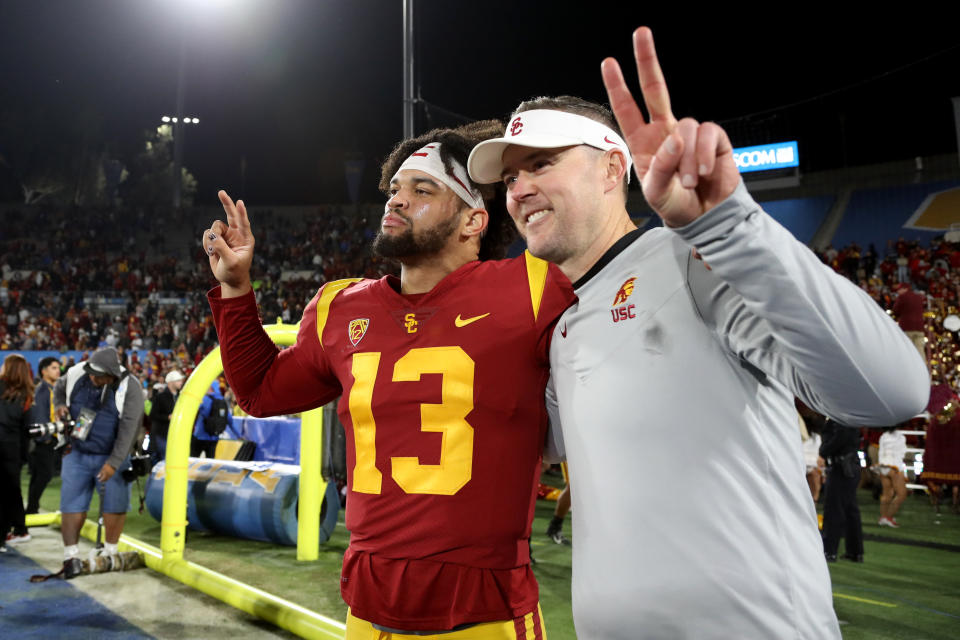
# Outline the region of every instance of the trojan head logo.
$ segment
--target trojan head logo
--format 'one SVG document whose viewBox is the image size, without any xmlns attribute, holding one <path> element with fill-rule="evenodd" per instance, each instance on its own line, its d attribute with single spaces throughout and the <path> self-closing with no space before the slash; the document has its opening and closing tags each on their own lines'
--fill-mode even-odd
<svg viewBox="0 0 960 640">
<path fill-rule="evenodd" d="M 408 334 L 417 333 L 419 324 L 416 318 L 416 314 L 411 312 L 412 313 L 407 313 L 404 317 L 404 326 Z"/>
<path fill-rule="evenodd" d="M 620 288 L 616 295 L 612 306 L 616 307 L 617 306 L 624 303 L 632 294 L 634 289 L 634 282 L 637 277 L 632 277 L 627 280 L 624 283 Z"/>
<path fill-rule="evenodd" d="M 516 136 L 522 131 L 523 125 L 522 121 L 520 116 L 515 117 L 510 124 L 510 132 L 511 136 Z"/>
<path fill-rule="evenodd" d="M 370 320 L 367 318 L 358 318 L 350 321 L 348 329 L 349 338 L 353 346 L 356 346 L 364 336 L 369 326 Z"/>
</svg>

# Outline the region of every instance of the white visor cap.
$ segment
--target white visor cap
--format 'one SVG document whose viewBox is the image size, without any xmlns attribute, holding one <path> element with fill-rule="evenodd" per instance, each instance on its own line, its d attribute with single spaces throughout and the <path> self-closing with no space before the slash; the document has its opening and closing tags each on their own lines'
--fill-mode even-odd
<svg viewBox="0 0 960 640">
<path fill-rule="evenodd" d="M 503 168 L 502 155 L 506 148 L 511 145 L 535 148 L 557 148 L 583 144 L 602 150 L 618 149 L 623 153 L 627 164 L 627 178 L 628 184 L 633 163 L 628 147 L 622 137 L 604 124 L 587 117 L 551 109 L 537 109 L 523 112 L 514 117 L 507 127 L 504 136 L 482 142 L 473 149 L 468 160 L 468 169 L 471 179 L 478 184 L 488 184 L 498 182 L 502 179 Z"/>
</svg>

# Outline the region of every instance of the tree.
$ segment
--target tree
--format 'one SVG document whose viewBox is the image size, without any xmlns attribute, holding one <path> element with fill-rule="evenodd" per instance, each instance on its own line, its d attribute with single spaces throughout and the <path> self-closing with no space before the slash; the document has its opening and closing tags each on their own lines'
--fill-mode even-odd
<svg viewBox="0 0 960 640">
<path fill-rule="evenodd" d="M 156 207 L 169 207 L 174 186 L 173 137 L 173 126 L 165 123 L 152 132 L 148 131 L 144 133 L 145 141 L 144 147 L 130 165 L 129 176 L 121 186 L 121 193 L 125 203 Z M 185 167 L 181 167 L 181 201 L 184 206 L 191 206 L 197 189 L 197 180 Z"/>
<path fill-rule="evenodd" d="M 17 96 L 3 95 L 0 109 L 0 166 L 19 187 L 23 202 L 29 205 L 44 201 L 78 204 L 103 204 L 107 198 L 104 165 L 109 159 L 101 134 L 102 121 L 97 110 L 88 105 L 52 100 L 41 101 L 35 96 L 21 95 Z"/>
</svg>

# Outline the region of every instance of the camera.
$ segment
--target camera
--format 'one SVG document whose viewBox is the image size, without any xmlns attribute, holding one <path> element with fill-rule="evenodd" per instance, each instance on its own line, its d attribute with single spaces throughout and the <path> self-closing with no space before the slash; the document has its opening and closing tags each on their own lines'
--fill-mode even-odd
<svg viewBox="0 0 960 640">
<path fill-rule="evenodd" d="M 40 439 L 50 436 L 58 436 L 66 432 L 72 431 L 77 426 L 74 420 L 63 420 L 44 423 L 37 423 L 29 425 L 28 434 L 31 438 Z"/>
<path fill-rule="evenodd" d="M 55 435 L 61 440 L 64 433 L 74 440 L 86 441 L 92 427 L 97 412 L 84 408 L 76 420 L 67 419 L 45 423 L 31 424 L 27 433 L 32 437 L 44 437 L 48 435 Z"/>
<path fill-rule="evenodd" d="M 151 472 L 150 457 L 149 453 L 137 452 L 130 457 L 131 467 L 122 471 L 122 477 L 127 482 L 131 482 L 140 477 L 145 476 Z"/>
</svg>

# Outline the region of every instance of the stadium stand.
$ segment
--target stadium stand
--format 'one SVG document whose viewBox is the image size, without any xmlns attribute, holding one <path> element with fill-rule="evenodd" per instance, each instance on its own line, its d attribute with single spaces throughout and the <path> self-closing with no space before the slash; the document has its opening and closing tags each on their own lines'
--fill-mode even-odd
<svg viewBox="0 0 960 640">
<path fill-rule="evenodd" d="M 763 205 L 765 210 L 792 233 L 797 239 L 808 245 L 812 242 L 814 235 L 823 223 L 834 201 L 834 197 L 826 196 L 816 196 L 814 197 L 765 201 Z"/>
<path fill-rule="evenodd" d="M 31 206 L 28 217 L 20 205 L 0 206 L 0 350 L 83 352 L 107 345 L 149 354 L 130 363 L 146 383 L 156 382 L 173 365 L 189 371 L 217 342 L 203 293 L 214 284 L 199 244 L 200 232 L 223 212 L 215 206 L 152 213 L 136 207 L 109 209 L 47 205 Z M 764 190 L 761 182 L 747 182 L 767 211 L 802 241 L 820 249 L 822 259 L 865 289 L 886 309 L 892 308 L 895 285 L 905 280 L 928 291 L 941 321 L 960 294 L 960 253 L 947 243 L 934 241 L 944 232 L 903 228 L 931 195 L 960 186 L 955 156 L 810 174 L 792 187 Z M 257 253 L 253 267 L 254 286 L 264 322 L 297 322 L 305 305 L 324 282 L 347 277 L 380 277 L 395 267 L 371 256 L 368 249 L 380 218 L 382 204 L 252 208 L 251 217 L 257 220 Z M 630 208 L 642 225 L 659 223 L 632 191 Z M 511 253 L 522 251 L 522 242 Z"/>
<path fill-rule="evenodd" d="M 900 237 L 910 240 L 928 242 L 938 235 L 943 235 L 943 230 L 934 231 L 904 227 L 929 194 L 950 188 L 960 186 L 960 181 L 941 181 L 914 185 L 901 185 L 883 188 L 874 188 L 854 191 L 844 216 L 833 239 L 834 245 L 845 245 L 854 242 L 864 245 L 872 243 L 878 246 L 885 246 L 888 240 Z"/>
</svg>

